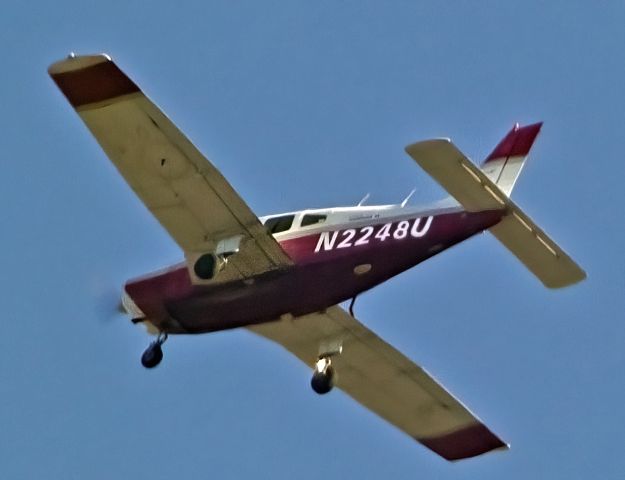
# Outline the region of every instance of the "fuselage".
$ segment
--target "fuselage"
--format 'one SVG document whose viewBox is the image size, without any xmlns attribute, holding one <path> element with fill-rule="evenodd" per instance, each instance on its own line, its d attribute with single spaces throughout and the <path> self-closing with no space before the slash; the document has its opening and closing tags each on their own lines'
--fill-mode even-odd
<svg viewBox="0 0 625 480">
<path fill-rule="evenodd" d="M 211 285 L 193 285 L 184 262 L 127 283 L 125 287 L 127 298 L 157 329 L 171 333 L 202 333 L 276 320 L 286 315 L 298 316 L 321 310 L 354 297 L 454 245 L 498 223 L 504 214 L 503 209 L 469 213 L 453 203 L 432 208 L 404 207 L 400 206 L 352 207 L 294 212 L 260 218 L 293 262 L 292 266 L 246 279 Z"/>
</svg>

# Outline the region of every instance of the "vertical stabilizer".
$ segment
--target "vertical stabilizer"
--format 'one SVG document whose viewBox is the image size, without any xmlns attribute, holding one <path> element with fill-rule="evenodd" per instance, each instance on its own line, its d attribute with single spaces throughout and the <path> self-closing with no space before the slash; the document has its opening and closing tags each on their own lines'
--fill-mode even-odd
<svg viewBox="0 0 625 480">
<path fill-rule="evenodd" d="M 542 126 L 542 122 L 521 127 L 517 123 L 500 142 L 482 164 L 480 168 L 489 179 L 499 187 L 499 189 L 509 196 L 520 173 L 531 148 Z"/>
</svg>

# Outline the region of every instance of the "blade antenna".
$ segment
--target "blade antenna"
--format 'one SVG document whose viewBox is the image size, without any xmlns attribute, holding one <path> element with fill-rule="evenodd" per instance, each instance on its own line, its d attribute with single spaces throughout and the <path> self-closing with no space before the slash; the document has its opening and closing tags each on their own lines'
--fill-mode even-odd
<svg viewBox="0 0 625 480">
<path fill-rule="evenodd" d="M 407 203 L 416 191 L 416 190 L 414 187 L 412 190 L 407 196 L 401 203 L 401 207 L 404 208 Z"/>
<path fill-rule="evenodd" d="M 361 206 L 369 199 L 370 195 L 370 193 L 367 193 L 360 201 L 357 205 L 357 206 Z"/>
</svg>

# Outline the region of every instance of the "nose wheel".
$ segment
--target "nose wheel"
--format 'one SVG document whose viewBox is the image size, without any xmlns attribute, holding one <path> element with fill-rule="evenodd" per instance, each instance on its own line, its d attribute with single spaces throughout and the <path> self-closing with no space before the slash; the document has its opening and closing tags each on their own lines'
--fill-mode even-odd
<svg viewBox="0 0 625 480">
<path fill-rule="evenodd" d="M 148 347 L 142 355 L 141 360 L 143 367 L 150 369 L 156 367 L 162 361 L 163 357 L 163 352 L 161 347 L 163 343 L 167 340 L 167 334 L 161 332 L 155 341 L 150 343 Z"/>
</svg>

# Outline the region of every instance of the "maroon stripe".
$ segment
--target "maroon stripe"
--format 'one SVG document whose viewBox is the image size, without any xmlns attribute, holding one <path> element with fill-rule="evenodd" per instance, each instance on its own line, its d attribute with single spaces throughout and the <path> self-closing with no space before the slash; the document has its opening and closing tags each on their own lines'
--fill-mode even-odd
<svg viewBox="0 0 625 480">
<path fill-rule="evenodd" d="M 492 160 L 514 156 L 525 156 L 529 153 L 534 141 L 542 126 L 542 122 L 522 127 L 516 124 L 504 138 L 500 142 L 486 159 L 484 163 Z"/>
<path fill-rule="evenodd" d="M 81 69 L 61 73 L 51 74 L 52 79 L 74 107 L 107 100 L 123 95 L 140 91 L 139 87 L 118 68 L 111 60 Z"/>
<path fill-rule="evenodd" d="M 221 330 L 273 320 L 287 311 L 296 316 L 318 311 L 348 299 L 375 286 L 453 245 L 499 222 L 503 211 L 496 210 L 473 213 L 457 212 L 436 215 L 427 234 L 419 239 L 408 234 L 405 239 L 396 239 L 391 236 L 383 242 L 373 236 L 368 243 L 347 248 L 314 251 L 320 237 L 318 233 L 282 241 L 281 245 L 296 264 L 292 267 L 255 276 L 252 286 L 240 281 L 198 286 L 192 285 L 186 265 L 182 264 L 126 283 L 126 290 L 138 307 L 155 323 L 169 333 L 173 332 L 167 324 L 170 318 L 174 318 L 189 332 L 205 332 Z M 354 275 L 355 265 L 372 264 L 372 270 L 365 275 Z M 352 242 L 362 239 L 360 230 Z M 345 238 L 342 233 L 335 246 Z M 393 233 L 398 222 L 393 222 Z"/>
<path fill-rule="evenodd" d="M 507 445 L 503 442 L 486 427 L 482 424 L 478 423 L 452 433 L 437 437 L 427 438 L 417 438 L 418 441 L 431 450 L 448 460 L 458 460 L 473 457 L 496 449 L 507 448 Z"/>
</svg>

